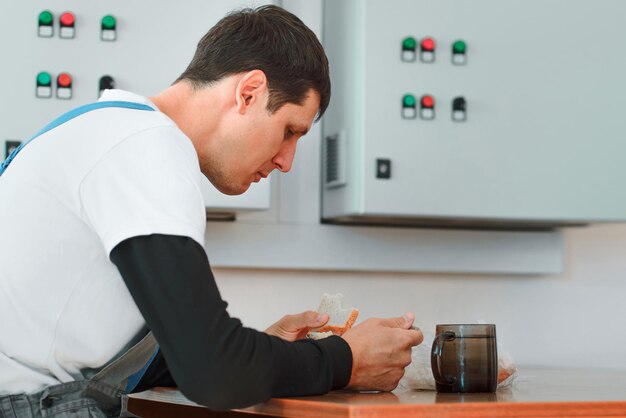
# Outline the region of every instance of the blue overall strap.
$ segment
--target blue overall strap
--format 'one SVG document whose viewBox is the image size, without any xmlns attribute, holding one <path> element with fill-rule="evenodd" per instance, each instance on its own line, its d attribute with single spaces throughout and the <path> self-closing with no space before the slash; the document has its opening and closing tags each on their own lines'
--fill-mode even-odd
<svg viewBox="0 0 626 418">
<path fill-rule="evenodd" d="M 126 393 L 131 393 L 139 383 L 150 365 L 153 361 L 159 352 L 160 348 L 157 346 L 153 353 L 149 359 L 142 368 L 130 376 L 128 378 L 125 390 L 123 391 Z"/>
<path fill-rule="evenodd" d="M 91 111 L 103 108 L 112 108 L 110 107 L 133 109 L 139 110 L 154 111 L 155 109 L 145 104 L 123 101 L 102 101 L 81 106 L 62 115 L 48 124 L 28 140 L 24 142 L 12 152 L 2 164 L 0 167 L 0 177 L 15 157 L 26 145 L 39 136 L 57 127 L 62 124 L 83 114 Z"/>
</svg>

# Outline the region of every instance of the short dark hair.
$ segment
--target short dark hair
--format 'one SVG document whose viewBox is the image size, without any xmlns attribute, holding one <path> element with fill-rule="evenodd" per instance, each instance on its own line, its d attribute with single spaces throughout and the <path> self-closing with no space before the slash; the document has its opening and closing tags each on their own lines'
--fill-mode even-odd
<svg viewBox="0 0 626 418">
<path fill-rule="evenodd" d="M 266 74 L 269 89 L 268 110 L 271 114 L 287 103 L 302 105 L 310 88 L 314 90 L 320 95 L 320 106 L 316 120 L 321 118 L 329 104 L 331 91 L 327 57 L 321 44 L 314 33 L 295 15 L 279 7 L 272 5 L 265 5 L 254 9 L 248 8 L 232 12 L 223 18 L 199 41 L 194 57 L 187 68 L 176 81 L 189 80 L 195 88 L 200 88 L 234 74 L 257 69 L 261 70 Z"/>
</svg>

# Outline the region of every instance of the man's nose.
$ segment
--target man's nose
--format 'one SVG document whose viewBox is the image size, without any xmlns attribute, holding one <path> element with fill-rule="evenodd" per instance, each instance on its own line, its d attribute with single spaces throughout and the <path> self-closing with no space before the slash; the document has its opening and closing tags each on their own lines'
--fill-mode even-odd
<svg viewBox="0 0 626 418">
<path fill-rule="evenodd" d="M 277 169 L 282 172 L 289 172 L 292 166 L 293 160 L 295 155 L 296 147 L 296 141 L 289 141 L 284 143 L 284 144 L 274 158 L 273 162 Z"/>
</svg>

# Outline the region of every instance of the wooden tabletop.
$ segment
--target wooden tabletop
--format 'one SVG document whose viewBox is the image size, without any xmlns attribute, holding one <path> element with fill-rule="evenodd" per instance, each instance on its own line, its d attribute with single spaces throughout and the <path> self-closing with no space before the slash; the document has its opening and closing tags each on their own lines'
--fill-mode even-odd
<svg viewBox="0 0 626 418">
<path fill-rule="evenodd" d="M 521 369 L 512 389 L 501 389 L 492 394 L 440 394 L 433 391 L 404 391 L 388 393 L 362 393 L 350 391 L 335 391 L 322 396 L 291 398 L 276 398 L 249 408 L 223 413 L 215 413 L 188 400 L 176 390 L 158 389 L 130 395 L 128 410 L 143 417 L 190 417 L 245 417 L 250 418 L 254 415 L 296 418 L 355 418 L 444 417 L 448 418 L 465 417 L 626 417 L 626 371 L 575 369 Z"/>
</svg>

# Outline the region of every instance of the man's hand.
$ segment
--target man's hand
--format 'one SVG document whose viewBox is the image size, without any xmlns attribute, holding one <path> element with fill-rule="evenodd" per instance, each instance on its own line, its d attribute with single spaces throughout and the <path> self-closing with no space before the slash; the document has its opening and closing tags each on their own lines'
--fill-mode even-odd
<svg viewBox="0 0 626 418">
<path fill-rule="evenodd" d="M 299 314 L 287 315 L 271 326 L 265 331 L 267 334 L 276 336 L 288 341 L 294 341 L 305 338 L 310 329 L 322 326 L 330 319 L 326 314 L 321 315 L 314 311 L 307 311 Z"/>
<path fill-rule="evenodd" d="M 396 388 L 404 373 L 404 368 L 411 363 L 411 348 L 423 342 L 423 335 L 419 329 L 411 329 L 414 319 L 414 314 L 409 312 L 402 317 L 385 319 L 371 318 L 349 330 L 342 336 L 350 346 L 353 356 L 352 374 L 347 388 L 361 390 L 377 390 L 390 391 Z"/>
</svg>

